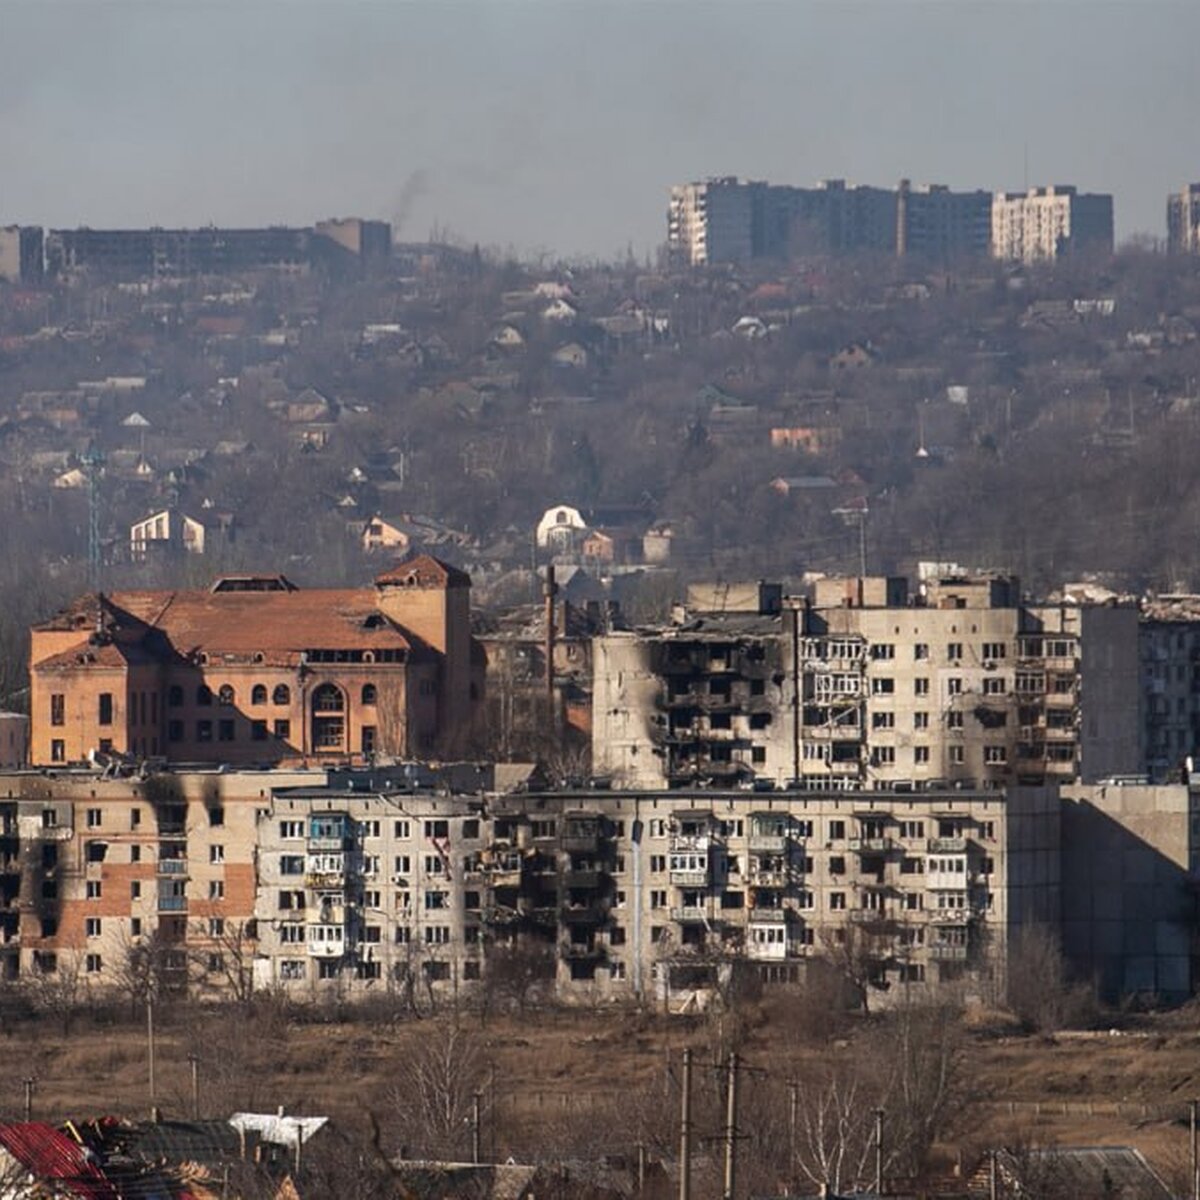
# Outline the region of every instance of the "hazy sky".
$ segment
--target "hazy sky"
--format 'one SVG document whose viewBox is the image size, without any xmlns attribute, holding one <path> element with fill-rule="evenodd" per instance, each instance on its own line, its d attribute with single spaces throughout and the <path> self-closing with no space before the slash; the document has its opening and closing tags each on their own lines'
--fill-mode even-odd
<svg viewBox="0 0 1200 1200">
<path fill-rule="evenodd" d="M 0 0 L 0 223 L 131 225 L 307 223 L 327 215 L 381 216 L 398 222 L 400 237 L 423 238 L 436 224 L 471 242 L 610 257 L 631 243 L 639 253 L 663 240 L 668 185 L 712 174 L 737 174 L 797 185 L 832 176 L 888 187 L 902 176 L 964 188 L 1018 188 L 1028 183 L 1062 182 L 1114 193 L 1119 239 L 1141 230 L 1163 236 L 1165 193 L 1200 177 L 1200 3 L 1021 0 L 857 3 L 852 0 L 374 0 L 145 0 Z"/>
</svg>

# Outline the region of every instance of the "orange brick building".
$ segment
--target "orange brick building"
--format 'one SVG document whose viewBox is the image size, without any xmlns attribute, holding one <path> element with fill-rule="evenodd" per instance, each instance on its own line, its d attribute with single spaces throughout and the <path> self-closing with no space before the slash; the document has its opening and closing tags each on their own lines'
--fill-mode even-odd
<svg viewBox="0 0 1200 1200">
<path fill-rule="evenodd" d="M 378 576 L 370 589 L 299 589 L 282 577 L 221 577 L 206 591 L 137 591 L 89 594 L 31 632 L 30 762 L 37 767 L 81 763 L 98 754 L 123 754 L 178 763 L 257 765 L 362 762 L 377 754 L 419 758 L 464 753 L 471 745 L 483 690 L 483 656 L 469 633 L 469 576 L 428 556 L 418 556 Z"/>
</svg>

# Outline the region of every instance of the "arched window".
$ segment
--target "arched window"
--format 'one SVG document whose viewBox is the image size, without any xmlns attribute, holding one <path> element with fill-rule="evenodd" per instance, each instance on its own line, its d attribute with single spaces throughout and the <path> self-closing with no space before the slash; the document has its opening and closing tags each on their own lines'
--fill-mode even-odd
<svg viewBox="0 0 1200 1200">
<path fill-rule="evenodd" d="M 289 705 L 291 701 L 290 690 L 287 685 L 280 684 L 275 687 L 273 692 L 272 701 L 275 705 Z"/>
<path fill-rule="evenodd" d="M 179 707 L 183 705 L 184 701 L 184 689 L 179 685 L 171 685 L 168 690 L 168 706 L 173 707 Z"/>
<path fill-rule="evenodd" d="M 218 702 L 221 706 L 230 707 L 234 705 L 235 701 L 235 692 L 233 687 L 228 684 L 223 684 L 218 691 Z"/>
<path fill-rule="evenodd" d="M 377 690 L 374 684 L 369 683 L 363 685 L 361 695 L 361 703 L 365 706 L 374 706 L 377 702 Z"/>
<path fill-rule="evenodd" d="M 319 752 L 336 752 L 345 750 L 345 699 L 341 690 L 333 684 L 327 683 L 317 687 L 312 694 L 312 745 Z"/>
<path fill-rule="evenodd" d="M 201 684 L 196 691 L 196 702 L 198 706 L 210 706 L 212 703 L 212 694 L 210 689 L 207 685 Z"/>
<path fill-rule="evenodd" d="M 267 703 L 268 693 L 265 684 L 255 684 L 252 689 L 251 698 L 252 705 L 262 705 Z"/>
</svg>

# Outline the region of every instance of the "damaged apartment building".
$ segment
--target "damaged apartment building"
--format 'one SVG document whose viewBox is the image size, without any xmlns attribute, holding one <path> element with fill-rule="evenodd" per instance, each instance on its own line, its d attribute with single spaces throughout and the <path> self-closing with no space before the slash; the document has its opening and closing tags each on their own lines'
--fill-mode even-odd
<svg viewBox="0 0 1200 1200">
<path fill-rule="evenodd" d="M 0 775 L 0 964 L 4 978 L 66 983 L 79 994 L 128 993 L 142 981 L 208 998 L 244 996 L 251 988 L 282 989 L 302 1002 L 390 994 L 418 1010 L 484 990 L 502 1004 L 552 992 L 565 1002 L 638 1000 L 676 1010 L 704 1003 L 740 980 L 795 982 L 818 959 L 860 981 L 873 1002 L 954 980 L 986 996 L 1018 931 L 1031 925 L 1061 931 L 1068 955 L 1114 994 L 1137 989 L 1180 998 L 1192 990 L 1196 902 L 1191 880 L 1200 862 L 1200 795 L 1184 787 L 1096 786 L 845 790 L 809 789 L 760 793 L 712 788 L 495 792 L 485 774 L 434 779 L 412 767 L 376 772 L 195 771 L 116 779 L 85 772 Z"/>
<path fill-rule="evenodd" d="M 621 786 L 652 788 L 711 786 L 853 788 L 997 787 L 1076 779 L 1090 780 L 1142 770 L 1139 723 L 1138 610 L 1134 604 L 1037 604 L 1026 602 L 1011 576 L 962 574 L 925 580 L 914 594 L 903 578 L 818 579 L 811 597 L 783 599 L 777 586 L 692 592 L 687 608 L 668 626 L 596 638 L 593 734 L 593 769 Z"/>
</svg>

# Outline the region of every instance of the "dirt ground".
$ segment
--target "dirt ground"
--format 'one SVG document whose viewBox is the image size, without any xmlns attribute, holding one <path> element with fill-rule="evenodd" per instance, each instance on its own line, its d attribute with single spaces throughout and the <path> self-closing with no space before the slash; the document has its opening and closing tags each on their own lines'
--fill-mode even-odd
<svg viewBox="0 0 1200 1200">
<path fill-rule="evenodd" d="M 976 1100 L 970 1112 L 970 1135 L 975 1143 L 1025 1138 L 1043 1144 L 1134 1145 L 1169 1176 L 1187 1160 L 1187 1101 L 1200 1094 L 1200 1020 L 1178 1015 L 1145 1018 L 1121 1031 L 1039 1037 L 972 1031 L 966 1045 L 966 1068 Z M 155 1037 L 156 1101 L 168 1116 L 188 1117 L 192 1107 L 190 1056 L 196 1056 L 202 1116 L 218 1116 L 242 1108 L 328 1115 L 350 1127 L 367 1128 L 370 1112 L 385 1117 L 397 1065 L 421 1039 L 433 1037 L 442 1018 L 396 1023 L 296 1023 L 277 1013 L 245 1017 L 234 1010 L 191 1010 L 159 1015 Z M 664 1112 L 670 1107 L 683 1047 L 694 1046 L 700 1068 L 714 1060 L 722 1030 L 712 1019 L 682 1019 L 635 1012 L 553 1010 L 493 1018 L 481 1027 L 478 1016 L 464 1016 L 484 1046 L 489 1065 L 487 1086 L 496 1129 L 550 1122 L 622 1105 L 630 1095 L 661 1098 Z M 81 1019 L 66 1033 L 59 1022 L 14 1023 L 0 1030 L 0 1115 L 10 1120 L 22 1116 L 25 1078 L 34 1078 L 34 1116 L 51 1120 L 109 1114 L 145 1117 L 150 1110 L 147 1030 L 142 1017 L 104 1023 Z M 784 1022 L 768 1010 L 756 1014 L 741 1049 L 752 1072 L 795 1071 L 803 1087 L 803 1055 L 836 1050 L 836 1044 L 797 1046 Z"/>
</svg>

